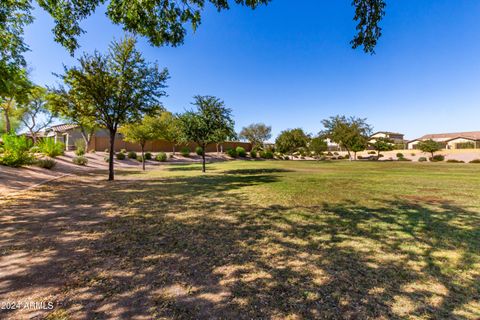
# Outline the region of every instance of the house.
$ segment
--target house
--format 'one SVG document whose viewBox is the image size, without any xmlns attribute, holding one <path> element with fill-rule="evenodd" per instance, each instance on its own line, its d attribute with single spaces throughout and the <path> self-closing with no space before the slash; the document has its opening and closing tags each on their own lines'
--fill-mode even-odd
<svg viewBox="0 0 480 320">
<path fill-rule="evenodd" d="M 401 150 L 402 149 L 403 149 L 406 142 L 406 140 L 404 140 L 404 134 L 392 132 L 384 131 L 379 131 L 372 134 L 369 139 L 369 143 L 375 143 L 377 138 L 383 138 L 392 140 L 394 144 L 398 146 L 402 146 Z"/>
<path fill-rule="evenodd" d="M 66 150 L 76 150 L 75 142 L 78 140 L 84 140 L 84 139 L 79 126 L 72 124 L 61 124 L 50 127 L 42 133 L 45 138 L 52 138 L 57 142 L 64 143 Z M 87 150 L 104 151 L 110 148 L 110 135 L 108 130 L 103 128 L 99 128 L 94 133 Z M 165 140 L 160 139 L 146 142 L 145 150 L 152 152 L 168 152 L 173 151 L 173 144 Z M 124 141 L 122 134 L 118 133 L 116 134 L 114 150 L 117 151 L 124 149 L 137 152 L 141 151 L 140 145 Z M 251 143 L 228 141 L 219 145 L 219 150 L 227 150 L 231 148 L 235 148 L 239 146 L 244 147 L 246 151 L 251 151 Z M 206 152 L 217 152 L 217 145 L 211 144 L 206 148 Z M 183 145 L 188 147 L 192 151 L 198 146 L 194 143 L 190 142 Z M 178 151 L 181 148 L 177 147 Z"/>
<path fill-rule="evenodd" d="M 427 140 L 433 140 L 443 145 L 444 149 L 475 149 L 480 148 L 480 131 L 473 131 L 471 132 L 443 133 L 441 134 L 428 134 L 416 139 L 409 141 L 407 144 L 408 149 L 416 149 L 419 142 Z"/>
</svg>

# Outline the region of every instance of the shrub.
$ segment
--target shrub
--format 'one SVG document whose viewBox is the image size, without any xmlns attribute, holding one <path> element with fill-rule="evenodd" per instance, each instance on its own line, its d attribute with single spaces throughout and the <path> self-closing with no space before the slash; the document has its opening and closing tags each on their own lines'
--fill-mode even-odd
<svg viewBox="0 0 480 320">
<path fill-rule="evenodd" d="M 33 146 L 30 148 L 30 152 L 33 153 L 40 153 L 41 151 L 39 147 L 40 146 Z"/>
<path fill-rule="evenodd" d="M 397 152 L 396 157 L 400 159 L 400 158 L 404 158 L 404 154 L 402 153 L 398 153 Z"/>
<path fill-rule="evenodd" d="M 411 153 L 411 156 L 415 156 L 416 154 L 415 153 Z"/>
<path fill-rule="evenodd" d="M 435 155 L 429 159 L 432 162 L 440 162 L 445 160 L 445 156 L 441 155 Z"/>
<path fill-rule="evenodd" d="M 125 149 L 121 149 L 120 152 L 126 154 L 127 152 L 127 150 Z"/>
<path fill-rule="evenodd" d="M 204 152 L 203 148 L 199 146 L 197 146 L 195 150 L 195 153 L 200 156 L 202 156 Z"/>
<path fill-rule="evenodd" d="M 137 161 L 142 162 L 144 161 L 144 158 L 140 155 L 138 155 L 136 159 Z"/>
<path fill-rule="evenodd" d="M 4 151 L 0 159 L 0 164 L 13 167 L 19 167 L 25 165 L 31 164 L 33 162 L 34 158 L 30 151 L 31 145 L 31 141 L 24 136 L 17 136 L 14 134 L 5 134 L 2 136 L 3 142 L 3 147 Z"/>
<path fill-rule="evenodd" d="M 376 151 L 369 151 L 368 154 L 373 155 L 377 154 L 376 153 Z"/>
<path fill-rule="evenodd" d="M 450 159 L 445 162 L 452 163 L 465 163 L 464 161 L 460 160 L 452 159 Z"/>
<path fill-rule="evenodd" d="M 157 154 L 155 158 L 156 161 L 165 162 L 167 161 L 167 154 L 163 152 L 161 152 Z"/>
<path fill-rule="evenodd" d="M 427 160 L 427 158 L 425 157 L 421 157 L 417 160 L 420 162 L 426 162 Z"/>
<path fill-rule="evenodd" d="M 79 139 L 74 142 L 76 148 L 75 153 L 77 156 L 81 156 L 85 154 L 86 146 L 85 141 L 81 139 Z"/>
<path fill-rule="evenodd" d="M 116 154 L 116 159 L 119 160 L 125 160 L 126 158 L 126 157 L 125 153 L 121 152 Z"/>
<path fill-rule="evenodd" d="M 152 154 L 150 152 L 146 152 L 145 154 L 144 152 L 145 160 L 151 160 L 152 158 Z"/>
<path fill-rule="evenodd" d="M 64 144 L 59 142 L 55 142 L 53 138 L 46 138 L 41 140 L 38 144 L 40 150 L 43 154 L 52 158 L 55 158 L 56 156 L 63 155 L 64 153 L 65 146 Z"/>
<path fill-rule="evenodd" d="M 273 153 L 270 151 L 264 151 L 260 153 L 260 156 L 265 159 L 273 159 L 274 157 Z"/>
<path fill-rule="evenodd" d="M 357 157 L 358 160 L 362 160 L 364 157 L 360 155 L 358 156 Z"/>
<path fill-rule="evenodd" d="M 398 157 L 398 161 L 411 161 L 413 160 L 404 157 L 400 157 L 399 159 Z"/>
<path fill-rule="evenodd" d="M 188 147 L 185 147 L 181 148 L 180 152 L 183 157 L 189 157 L 190 155 L 190 149 Z"/>
<path fill-rule="evenodd" d="M 244 148 L 239 146 L 239 147 L 236 148 L 236 153 L 237 153 L 239 157 L 246 157 L 247 154 L 245 149 Z"/>
<path fill-rule="evenodd" d="M 56 161 L 52 159 L 46 158 L 48 159 L 38 159 L 35 163 L 38 167 L 50 170 L 51 169 L 56 165 Z"/>
<path fill-rule="evenodd" d="M 329 151 L 327 154 L 327 156 L 333 156 L 333 153 Z"/>
<path fill-rule="evenodd" d="M 236 149 L 231 148 L 227 150 L 227 153 L 230 157 L 235 158 L 236 158 L 238 154 L 237 153 Z"/>
<path fill-rule="evenodd" d="M 74 164 L 84 166 L 88 164 L 88 159 L 84 156 L 77 156 L 73 158 L 72 161 Z M 107 157 L 105 157 L 105 161 L 108 162 L 109 162 L 109 158 Z"/>
<path fill-rule="evenodd" d="M 251 152 L 250 150 L 250 157 L 253 158 L 257 158 L 257 151 L 256 150 L 252 150 Z"/>
<path fill-rule="evenodd" d="M 475 160 L 471 160 L 469 163 L 479 164 L 480 163 L 480 159 L 473 159 Z"/>
<path fill-rule="evenodd" d="M 378 157 L 379 158 L 385 157 L 384 156 L 383 154 L 379 154 Z"/>
<path fill-rule="evenodd" d="M 137 159 L 137 153 L 133 151 L 128 152 L 128 155 L 127 155 L 129 159 Z"/>
<path fill-rule="evenodd" d="M 109 153 L 109 149 L 108 148 L 104 150 L 105 153 Z"/>
</svg>

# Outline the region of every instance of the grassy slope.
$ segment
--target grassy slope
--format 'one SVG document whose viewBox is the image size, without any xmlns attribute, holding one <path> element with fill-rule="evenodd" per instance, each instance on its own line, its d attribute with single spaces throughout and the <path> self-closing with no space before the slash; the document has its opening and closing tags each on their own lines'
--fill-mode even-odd
<svg viewBox="0 0 480 320">
<path fill-rule="evenodd" d="M 175 166 L 145 173 L 124 173 L 114 185 L 102 182 L 56 184 L 43 199 L 47 205 L 62 204 L 61 195 L 68 191 L 74 209 L 87 205 L 104 208 L 100 216 L 101 223 L 89 228 L 74 225 L 74 230 L 93 240 L 89 242 L 77 241 L 74 248 L 88 252 L 80 262 L 65 265 L 74 276 L 67 279 L 68 287 L 61 298 L 82 305 L 90 304 L 90 313 L 96 315 L 107 303 L 117 307 L 137 300 L 138 309 L 128 308 L 124 316 L 141 313 L 147 316 L 174 318 L 323 318 L 352 319 L 371 318 L 396 319 L 477 319 L 480 315 L 480 166 L 452 164 L 315 162 L 248 162 L 237 161 L 208 165 L 209 173 L 201 176 L 199 165 Z M 91 291 L 92 295 L 83 302 L 76 294 Z M 89 197 L 92 191 L 104 188 L 100 196 Z M 106 300 L 94 298 L 93 293 L 107 296 Z M 6 205 L 15 210 L 15 203 Z"/>
</svg>

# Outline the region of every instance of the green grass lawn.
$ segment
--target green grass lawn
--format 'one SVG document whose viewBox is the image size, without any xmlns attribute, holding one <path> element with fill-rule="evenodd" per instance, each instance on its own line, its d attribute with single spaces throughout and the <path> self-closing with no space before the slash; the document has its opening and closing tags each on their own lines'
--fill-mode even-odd
<svg viewBox="0 0 480 320">
<path fill-rule="evenodd" d="M 6 216 L 19 216 L 9 222 L 19 232 L 10 232 L 11 242 L 1 242 L 3 261 L 21 252 L 35 252 L 46 257 L 40 265 L 26 270 L 26 275 L 45 270 L 59 279 L 55 285 L 55 297 L 62 305 L 49 317 L 128 318 L 138 314 L 147 318 L 222 319 L 479 319 L 480 313 L 480 165 L 471 164 L 371 162 L 233 161 L 208 165 L 206 174 L 201 174 L 199 165 L 171 165 L 149 172 L 120 172 L 115 183 L 109 183 L 96 176 L 67 179 L 0 205 Z M 0 289 L 20 292 L 26 288 L 9 287 L 4 283 Z M 7 225 L 4 217 L 1 228 Z M 42 223 L 41 230 L 34 222 Z"/>
</svg>

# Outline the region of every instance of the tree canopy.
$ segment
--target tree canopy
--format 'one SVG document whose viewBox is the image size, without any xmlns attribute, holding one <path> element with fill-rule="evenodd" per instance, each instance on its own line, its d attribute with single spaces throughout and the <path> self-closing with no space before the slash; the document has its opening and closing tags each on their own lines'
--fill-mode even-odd
<svg viewBox="0 0 480 320">
<path fill-rule="evenodd" d="M 378 137 L 380 138 L 375 138 L 375 142 L 370 143 L 371 147 L 376 151 L 377 151 L 378 158 L 380 158 L 380 152 L 385 151 L 390 151 L 395 149 L 394 141 L 391 139 L 383 137 Z"/>
<path fill-rule="evenodd" d="M 295 152 L 301 148 L 307 148 L 310 138 L 301 128 L 296 128 L 294 129 L 290 129 L 282 131 L 275 141 L 275 146 L 278 151 L 282 153 L 291 153 Z"/>
<path fill-rule="evenodd" d="M 255 123 L 245 127 L 243 127 L 241 131 L 239 136 L 241 139 L 249 141 L 252 145 L 252 148 L 262 148 L 265 141 L 269 140 L 271 137 L 271 132 L 272 128 L 262 123 Z"/>
<path fill-rule="evenodd" d="M 114 180 L 113 163 L 115 135 L 120 125 L 138 121 L 144 116 L 158 112 L 161 108 L 160 98 L 166 95 L 165 89 L 168 76 L 168 70 L 160 71 L 157 64 L 147 63 L 136 48 L 136 40 L 132 37 L 127 37 L 122 40 L 112 42 L 108 54 L 102 54 L 96 51 L 93 55 L 85 54 L 79 59 L 79 66 L 65 68 L 65 73 L 61 77 L 68 91 L 75 95 L 75 99 L 88 106 L 92 106 L 97 123 L 107 128 L 110 134 L 109 180 Z"/>
<path fill-rule="evenodd" d="M 157 126 L 156 125 L 157 119 L 151 116 L 146 116 L 140 121 L 123 125 L 118 131 L 123 135 L 123 139 L 128 142 L 134 143 L 138 143 L 141 147 L 142 157 L 142 165 L 144 171 L 145 169 L 145 145 L 149 140 L 153 140 L 158 137 L 158 133 L 156 130 Z"/>
<path fill-rule="evenodd" d="M 431 139 L 427 139 L 429 140 L 421 141 L 417 144 L 417 148 L 423 152 L 430 153 L 433 158 L 434 154 L 434 153 L 442 149 L 442 145 L 439 143 Z"/>
<path fill-rule="evenodd" d="M 31 136 L 34 144 L 37 142 L 37 137 L 39 132 L 47 128 L 53 121 L 54 117 L 54 113 L 51 112 L 49 108 L 49 102 L 47 96 L 47 91 L 45 88 L 38 86 L 34 86 L 29 90 L 27 99 L 20 107 L 18 111 L 19 113 L 19 117 Z"/>
<path fill-rule="evenodd" d="M 193 104 L 196 108 L 196 110 L 187 111 L 179 117 L 181 124 L 184 139 L 187 141 L 192 141 L 198 144 L 204 151 L 210 143 L 222 142 L 218 140 L 227 137 L 235 137 L 234 122 L 232 118 L 231 109 L 227 108 L 224 102 L 218 98 L 211 96 L 195 96 Z M 206 172 L 205 161 L 205 151 L 202 154 L 202 171 Z M 219 132 L 223 133 L 221 138 Z"/>
<path fill-rule="evenodd" d="M 354 147 L 358 146 L 361 143 L 365 143 L 371 132 L 371 127 L 366 123 L 366 119 L 351 117 L 348 118 L 344 116 L 336 116 L 323 120 L 322 123 L 325 129 L 319 134 L 325 137 L 336 143 L 341 147 L 347 150 L 350 157 Z"/>
</svg>

